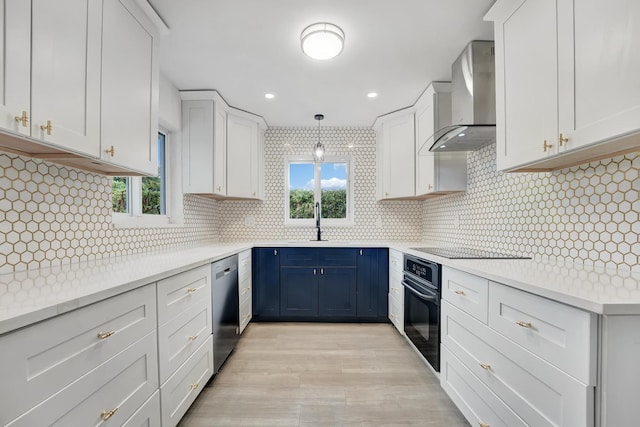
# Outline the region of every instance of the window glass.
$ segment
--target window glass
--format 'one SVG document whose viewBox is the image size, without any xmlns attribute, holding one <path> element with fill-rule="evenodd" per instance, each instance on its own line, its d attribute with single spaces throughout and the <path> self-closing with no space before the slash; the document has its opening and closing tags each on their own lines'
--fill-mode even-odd
<svg viewBox="0 0 640 427">
<path fill-rule="evenodd" d="M 314 217 L 315 189 L 315 178 L 314 163 L 289 163 L 289 219 L 308 219 Z"/>
<path fill-rule="evenodd" d="M 321 218 L 343 219 L 347 217 L 347 162 L 329 162 L 327 163 L 322 163 L 320 167 L 321 185 Z"/>
<path fill-rule="evenodd" d="M 165 162 L 165 135 L 159 132 L 158 137 L 158 176 L 148 177 L 142 177 L 142 214 L 166 215 L 166 176 L 165 171 L 166 167 Z"/>
</svg>

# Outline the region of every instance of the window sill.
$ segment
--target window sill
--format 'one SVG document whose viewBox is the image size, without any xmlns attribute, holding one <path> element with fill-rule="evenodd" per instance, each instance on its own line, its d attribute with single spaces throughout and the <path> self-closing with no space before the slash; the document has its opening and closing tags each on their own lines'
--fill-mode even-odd
<svg viewBox="0 0 640 427">
<path fill-rule="evenodd" d="M 114 213 L 112 216 L 112 224 L 113 228 L 168 228 L 183 227 L 184 223 L 172 223 L 171 218 L 165 215 L 150 215 L 134 216 L 122 213 Z"/>
</svg>

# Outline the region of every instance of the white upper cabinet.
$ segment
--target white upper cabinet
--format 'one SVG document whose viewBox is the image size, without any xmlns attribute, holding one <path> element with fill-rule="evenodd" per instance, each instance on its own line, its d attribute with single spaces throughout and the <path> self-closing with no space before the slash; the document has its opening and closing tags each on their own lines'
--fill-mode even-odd
<svg viewBox="0 0 640 427">
<path fill-rule="evenodd" d="M 466 190 L 467 179 L 466 166 L 466 152 L 450 152 L 434 153 L 428 151 L 429 145 L 433 142 L 432 137 L 437 130 L 451 124 L 451 83 L 439 82 L 433 82 L 424 92 L 415 105 L 415 196 L 420 197 L 428 197 Z"/>
<path fill-rule="evenodd" d="M 4 30 L 0 32 L 0 128 L 13 132 L 30 136 L 30 52 L 31 24 L 30 19 L 31 3 L 23 0 L 1 0 L 0 5 L 0 26 Z"/>
<path fill-rule="evenodd" d="M 61 0 L 53 2 L 49 0 L 32 0 L 31 45 L 31 136 L 35 138 L 75 152 L 98 157 L 100 148 L 100 84 L 102 12 L 102 1 L 70 0 Z"/>
<path fill-rule="evenodd" d="M 266 127 L 264 120 L 258 116 L 229 107 L 216 91 L 185 91 L 181 93 L 183 118 L 182 122 L 183 166 L 183 191 L 213 198 L 228 198 L 257 199 L 261 197 L 262 166 L 263 162 L 262 155 L 263 134 Z"/>
<path fill-rule="evenodd" d="M 635 83 L 640 72 L 640 56 L 630 53 L 640 51 L 640 3 L 617 0 L 606 2 L 574 2 L 570 0 L 498 0 L 485 18 L 494 21 L 496 49 L 497 141 L 497 165 L 500 170 L 532 171 L 558 169 L 638 149 L 640 145 L 640 85 Z"/>
<path fill-rule="evenodd" d="M 133 0 L 108 0 L 104 4 L 102 54 L 101 145 L 101 159 L 147 174 L 158 175 L 157 149 L 158 129 L 158 103 L 159 79 L 157 55 L 157 38 L 153 28 Z"/>
<path fill-rule="evenodd" d="M 413 109 L 407 109 L 378 118 L 377 130 L 378 146 L 378 185 L 379 199 L 407 198 L 415 196 L 415 145 L 414 141 L 415 137 L 414 116 Z"/>
<path fill-rule="evenodd" d="M 257 120 L 244 117 L 230 112 L 227 117 L 227 187 L 228 195 L 235 197 L 248 198 L 260 198 L 261 161 L 262 155 L 259 124 Z"/>
</svg>

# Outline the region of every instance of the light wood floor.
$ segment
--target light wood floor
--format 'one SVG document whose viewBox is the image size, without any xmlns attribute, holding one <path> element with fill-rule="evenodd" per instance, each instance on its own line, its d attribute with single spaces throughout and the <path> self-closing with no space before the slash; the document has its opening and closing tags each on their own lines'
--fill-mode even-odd
<svg viewBox="0 0 640 427">
<path fill-rule="evenodd" d="M 440 387 L 437 379 L 390 324 L 260 323 L 252 323 L 245 331 L 238 345 L 217 376 L 203 391 L 181 422 L 180 427 L 229 426 L 386 426 L 401 425 L 459 427 L 469 425 Z"/>
</svg>

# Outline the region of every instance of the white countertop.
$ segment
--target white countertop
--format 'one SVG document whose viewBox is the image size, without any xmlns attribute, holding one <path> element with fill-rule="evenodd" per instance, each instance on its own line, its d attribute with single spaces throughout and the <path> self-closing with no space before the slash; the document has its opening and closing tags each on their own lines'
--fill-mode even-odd
<svg viewBox="0 0 640 427">
<path fill-rule="evenodd" d="M 640 274 L 606 270 L 593 267 L 568 264 L 545 260 L 450 260 L 435 256 L 428 256 L 409 248 L 429 246 L 421 242 L 406 243 L 382 241 L 360 242 L 332 241 L 325 242 L 303 241 L 279 241 L 275 242 L 214 243 L 197 247 L 103 259 L 36 270 L 0 275 L 0 334 L 8 332 L 127 291 L 198 266 L 206 264 L 253 247 L 372 247 L 391 248 L 474 274 L 520 289 L 589 311 L 601 314 L 640 314 Z"/>
</svg>

